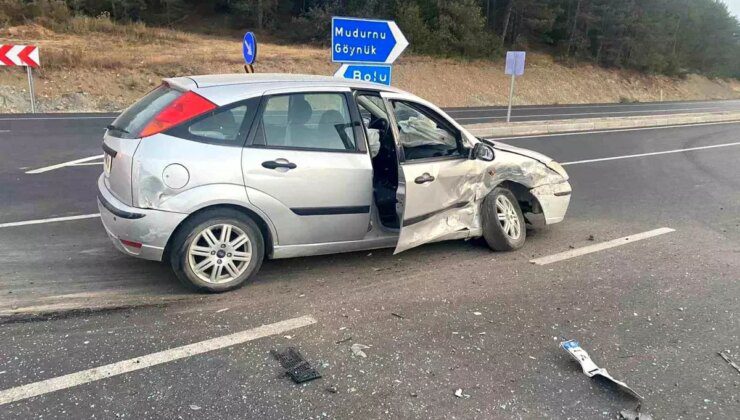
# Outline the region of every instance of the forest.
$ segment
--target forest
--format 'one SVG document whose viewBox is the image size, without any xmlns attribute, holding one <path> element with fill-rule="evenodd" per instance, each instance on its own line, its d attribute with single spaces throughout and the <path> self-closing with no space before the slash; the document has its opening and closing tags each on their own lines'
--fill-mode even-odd
<svg viewBox="0 0 740 420">
<path fill-rule="evenodd" d="M 634 69 L 642 72 L 679 76 L 694 72 L 710 76 L 740 78 L 740 23 L 729 12 L 725 4 L 718 0 L 216 0 L 206 1 L 184 0 L 0 0 L 0 27 L 30 21 L 60 23 L 74 15 L 104 16 L 117 21 L 140 21 L 153 26 L 168 26 L 189 31 L 199 31 L 193 17 L 225 22 L 229 30 L 251 29 L 281 42 L 326 44 L 329 40 L 331 16 L 349 16 L 395 20 L 411 43 L 410 50 L 419 54 L 476 59 L 500 57 L 503 51 L 514 49 L 546 52 L 566 63 L 589 62 L 605 67 Z"/>
</svg>

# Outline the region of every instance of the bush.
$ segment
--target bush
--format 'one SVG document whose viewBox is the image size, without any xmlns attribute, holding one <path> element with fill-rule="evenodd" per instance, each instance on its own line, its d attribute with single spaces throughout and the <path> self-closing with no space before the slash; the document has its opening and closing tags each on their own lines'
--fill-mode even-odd
<svg viewBox="0 0 740 420">
<path fill-rule="evenodd" d="M 401 30 L 409 41 L 411 50 L 420 53 L 430 52 L 434 50 L 437 43 L 431 31 L 423 19 L 418 4 L 411 2 L 400 4 L 397 6 L 396 20 Z"/>
<path fill-rule="evenodd" d="M 292 19 L 288 30 L 284 31 L 286 37 L 291 40 L 297 42 L 317 42 L 327 46 L 330 42 L 331 36 L 331 18 L 341 10 L 340 4 L 338 0 L 333 0 L 326 2 L 323 6 L 312 7 L 303 15 Z"/>
<path fill-rule="evenodd" d="M 490 57 L 496 50 L 496 36 L 486 30 L 486 23 L 480 8 L 475 0 L 451 0 L 440 3 L 439 8 L 438 28 L 436 36 L 437 47 L 440 53 L 446 55 L 461 56 L 474 58 L 479 57 Z"/>
<path fill-rule="evenodd" d="M 29 2 L 21 0 L 0 0 L 0 26 L 18 25 L 33 21 L 41 23 L 53 22 L 54 23 L 64 22 L 71 18 L 71 13 L 66 3 L 61 0 L 38 0 Z"/>
</svg>

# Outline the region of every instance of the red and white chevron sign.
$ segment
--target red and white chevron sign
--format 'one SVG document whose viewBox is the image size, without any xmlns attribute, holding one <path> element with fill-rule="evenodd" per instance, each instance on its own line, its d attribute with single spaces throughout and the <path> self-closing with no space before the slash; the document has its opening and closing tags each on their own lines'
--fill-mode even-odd
<svg viewBox="0 0 740 420">
<path fill-rule="evenodd" d="M 30 45 L 13 45 L 5 44 L 0 46 L 0 66 L 25 66 L 34 68 L 39 67 L 40 64 L 38 47 Z"/>
</svg>

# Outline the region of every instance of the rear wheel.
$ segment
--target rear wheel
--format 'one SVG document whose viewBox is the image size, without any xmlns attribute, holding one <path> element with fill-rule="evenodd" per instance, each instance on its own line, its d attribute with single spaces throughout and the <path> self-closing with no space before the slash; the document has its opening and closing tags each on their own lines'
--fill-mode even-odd
<svg viewBox="0 0 740 420">
<path fill-rule="evenodd" d="M 482 205 L 482 218 L 483 236 L 490 248 L 496 251 L 510 251 L 518 249 L 524 245 L 526 238 L 526 227 L 524 217 L 516 198 L 510 190 L 502 187 L 497 187 L 489 193 Z"/>
<path fill-rule="evenodd" d="M 181 282 L 194 290 L 217 293 L 235 289 L 246 283 L 259 269 L 264 257 L 264 241 L 259 229 L 252 219 L 236 210 L 226 209 L 217 209 L 204 212 L 187 221 L 175 239 L 171 262 L 172 268 Z"/>
</svg>

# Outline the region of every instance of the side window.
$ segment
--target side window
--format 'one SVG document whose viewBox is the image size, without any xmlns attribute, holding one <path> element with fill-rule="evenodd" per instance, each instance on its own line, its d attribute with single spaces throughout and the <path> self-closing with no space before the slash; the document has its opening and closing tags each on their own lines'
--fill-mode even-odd
<svg viewBox="0 0 740 420">
<path fill-rule="evenodd" d="M 247 112 L 247 105 L 242 105 L 218 112 L 217 112 L 190 125 L 187 129 L 190 135 L 227 143 L 233 143 L 238 139 L 242 124 Z"/>
<path fill-rule="evenodd" d="M 255 139 L 253 144 L 274 147 L 325 150 L 352 151 L 356 150 L 356 142 L 354 130 L 345 94 L 340 93 L 308 93 L 272 96 L 268 98 Z"/>
<path fill-rule="evenodd" d="M 259 98 L 254 98 L 244 102 L 219 108 L 192 121 L 172 128 L 166 133 L 173 136 L 189 140 L 218 144 L 238 146 L 242 146 L 246 136 L 246 132 L 253 118 L 259 103 Z"/>
<path fill-rule="evenodd" d="M 435 157 L 461 156 L 459 141 L 460 133 L 444 123 L 444 119 L 432 111 L 420 105 L 401 101 L 392 101 L 393 109 L 399 132 L 399 142 L 403 149 L 406 160 L 411 160 Z"/>
</svg>

